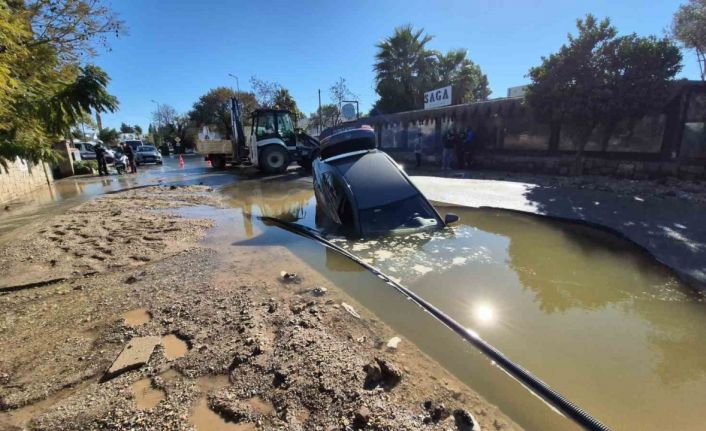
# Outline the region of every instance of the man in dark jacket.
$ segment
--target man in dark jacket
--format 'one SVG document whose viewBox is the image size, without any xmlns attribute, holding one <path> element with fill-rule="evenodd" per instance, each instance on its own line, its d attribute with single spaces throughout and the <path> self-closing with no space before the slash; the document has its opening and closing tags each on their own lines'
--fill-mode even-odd
<svg viewBox="0 0 706 431">
<path fill-rule="evenodd" d="M 98 165 L 98 169 L 100 176 L 109 175 L 107 167 L 106 157 L 106 151 L 101 144 L 97 144 L 94 148 Z"/>
</svg>

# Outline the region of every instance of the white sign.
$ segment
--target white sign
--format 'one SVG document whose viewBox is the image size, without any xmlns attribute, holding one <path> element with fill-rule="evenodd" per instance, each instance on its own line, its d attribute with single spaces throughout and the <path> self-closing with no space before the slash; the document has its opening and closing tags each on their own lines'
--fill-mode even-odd
<svg viewBox="0 0 706 431">
<path fill-rule="evenodd" d="M 448 86 L 427 92 L 424 93 L 424 109 L 436 108 L 450 105 L 452 100 L 452 86 Z"/>
<path fill-rule="evenodd" d="M 355 118 L 356 117 L 356 113 L 355 106 L 351 103 L 347 103 L 342 106 L 341 111 L 343 117 L 349 120 L 351 120 Z"/>
<path fill-rule="evenodd" d="M 527 87 L 527 85 L 521 85 L 523 86 L 509 87 L 507 93 L 507 97 L 524 97 Z"/>
</svg>

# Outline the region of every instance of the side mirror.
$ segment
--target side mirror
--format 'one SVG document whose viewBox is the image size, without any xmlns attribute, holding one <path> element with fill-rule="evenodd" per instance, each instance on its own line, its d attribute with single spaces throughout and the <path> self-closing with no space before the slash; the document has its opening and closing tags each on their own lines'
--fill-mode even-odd
<svg viewBox="0 0 706 431">
<path fill-rule="evenodd" d="M 455 214 L 451 213 L 447 213 L 444 218 L 444 221 L 446 225 L 449 225 L 455 223 L 459 220 L 459 216 Z"/>
</svg>

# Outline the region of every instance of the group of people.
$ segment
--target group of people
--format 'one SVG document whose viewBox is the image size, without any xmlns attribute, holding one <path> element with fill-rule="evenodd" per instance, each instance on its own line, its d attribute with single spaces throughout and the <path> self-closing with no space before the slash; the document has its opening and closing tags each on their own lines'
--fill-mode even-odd
<svg viewBox="0 0 706 431">
<path fill-rule="evenodd" d="M 454 128 L 444 135 L 442 141 L 443 146 L 442 157 L 442 170 L 451 170 L 455 153 L 456 169 L 463 169 L 470 168 L 476 139 L 476 134 L 472 127 L 468 127 L 465 132 Z M 415 147 L 416 168 L 421 167 L 422 157 L 422 136 L 420 132 Z"/>
<path fill-rule="evenodd" d="M 460 130 L 453 128 L 445 135 L 443 141 L 442 164 L 442 170 L 452 170 L 452 162 L 455 152 L 456 165 L 456 169 L 464 169 L 470 166 L 472 159 L 472 154 L 473 146 L 476 136 L 474 130 L 469 126 L 465 133 Z"/>
<path fill-rule="evenodd" d="M 121 143 L 115 153 L 116 158 L 115 162 L 118 163 L 118 159 L 121 157 L 120 153 L 124 154 L 127 158 L 128 162 L 126 167 L 130 173 L 137 173 L 134 150 L 131 146 L 125 143 Z M 98 171 L 100 176 L 109 176 L 106 157 L 106 148 L 100 143 L 94 146 L 94 150 L 96 155 L 96 159 L 98 166 Z"/>
</svg>

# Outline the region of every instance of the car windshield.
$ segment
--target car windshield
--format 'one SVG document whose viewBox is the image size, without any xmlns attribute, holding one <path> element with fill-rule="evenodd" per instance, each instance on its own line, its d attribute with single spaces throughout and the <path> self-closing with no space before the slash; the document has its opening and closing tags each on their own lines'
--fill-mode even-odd
<svg viewBox="0 0 706 431">
<path fill-rule="evenodd" d="M 432 225 L 436 226 L 439 222 L 434 211 L 421 195 L 416 195 L 411 197 L 397 201 L 381 206 L 365 209 L 359 212 L 359 219 L 362 233 L 365 235 L 384 233 L 407 228 L 418 228 L 425 225 Z"/>
<path fill-rule="evenodd" d="M 151 152 L 156 150 L 155 147 L 151 146 L 142 146 L 138 148 L 139 153 L 140 152 Z"/>
</svg>

